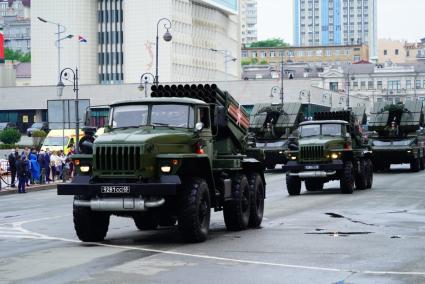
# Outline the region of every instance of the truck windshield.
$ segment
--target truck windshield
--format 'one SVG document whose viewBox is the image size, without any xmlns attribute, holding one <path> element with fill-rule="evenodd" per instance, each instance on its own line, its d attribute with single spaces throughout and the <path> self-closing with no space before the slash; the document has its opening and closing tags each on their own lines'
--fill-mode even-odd
<svg viewBox="0 0 425 284">
<path fill-rule="evenodd" d="M 333 124 L 328 123 L 324 124 L 317 124 L 305 125 L 301 126 L 300 131 L 300 137 L 308 137 L 321 135 L 328 136 L 341 136 L 342 134 L 342 129 L 341 124 Z"/>
<path fill-rule="evenodd" d="M 173 104 L 159 104 L 157 105 L 152 105 L 151 116 L 151 124 L 156 125 L 164 125 L 176 127 L 193 128 L 194 126 L 194 113 L 192 107 L 187 105 Z"/>
<path fill-rule="evenodd" d="M 176 104 L 158 104 L 150 106 L 146 104 L 144 105 L 127 105 L 114 107 L 112 118 L 112 128 L 138 127 L 147 125 L 164 126 L 176 127 L 193 128 L 194 126 L 194 112 L 192 107 L 188 105 Z"/>
</svg>

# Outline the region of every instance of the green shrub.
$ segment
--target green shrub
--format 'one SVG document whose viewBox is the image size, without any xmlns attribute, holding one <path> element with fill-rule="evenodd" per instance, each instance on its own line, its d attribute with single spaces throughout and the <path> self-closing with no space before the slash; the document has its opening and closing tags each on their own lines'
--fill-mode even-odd
<svg viewBox="0 0 425 284">
<path fill-rule="evenodd" d="M 15 144 L 20 141 L 21 136 L 20 132 L 16 129 L 12 128 L 8 128 L 0 132 L 0 141 L 4 143 L 5 144 Z"/>
<path fill-rule="evenodd" d="M 47 134 L 45 131 L 41 130 L 37 130 L 33 132 L 32 133 L 32 139 L 33 145 L 34 147 L 38 147 L 42 146 L 42 145 Z"/>
</svg>

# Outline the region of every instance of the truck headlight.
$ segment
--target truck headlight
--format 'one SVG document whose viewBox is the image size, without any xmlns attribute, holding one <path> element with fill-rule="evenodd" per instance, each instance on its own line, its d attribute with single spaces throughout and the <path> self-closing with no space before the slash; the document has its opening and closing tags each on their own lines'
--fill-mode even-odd
<svg viewBox="0 0 425 284">
<path fill-rule="evenodd" d="M 80 170 L 82 173 L 86 173 L 90 171 L 90 166 L 80 166 Z"/>
<path fill-rule="evenodd" d="M 334 159 L 338 159 L 339 156 L 338 153 L 332 153 L 331 155 L 331 159 L 336 160 Z"/>
<path fill-rule="evenodd" d="M 295 156 L 291 156 L 291 158 L 290 156 L 291 160 L 296 160 L 298 158 Z"/>
<path fill-rule="evenodd" d="M 165 173 L 169 173 L 171 170 L 171 166 L 167 165 L 163 165 L 165 166 L 161 166 L 161 172 Z"/>
<path fill-rule="evenodd" d="M 411 150 L 407 150 L 407 153 L 411 153 L 412 151 Z"/>
</svg>

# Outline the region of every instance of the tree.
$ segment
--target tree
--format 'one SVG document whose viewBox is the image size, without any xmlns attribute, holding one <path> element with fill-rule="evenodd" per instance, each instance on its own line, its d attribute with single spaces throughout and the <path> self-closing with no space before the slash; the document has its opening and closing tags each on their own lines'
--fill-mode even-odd
<svg viewBox="0 0 425 284">
<path fill-rule="evenodd" d="M 20 141 L 21 135 L 19 131 L 17 129 L 13 128 L 7 128 L 2 131 L 0 131 L 0 141 L 4 143 L 5 144 L 14 144 Z"/>
<path fill-rule="evenodd" d="M 284 39 L 278 38 L 271 38 L 264 40 L 255 42 L 250 45 L 251 48 L 266 47 L 286 47 L 290 45 L 283 40 Z"/>
<path fill-rule="evenodd" d="M 22 51 L 18 50 L 15 51 L 11 49 L 7 48 L 5 48 L 5 60 L 12 60 L 22 62 L 31 62 L 31 54 L 29 53 L 22 53 Z"/>
</svg>

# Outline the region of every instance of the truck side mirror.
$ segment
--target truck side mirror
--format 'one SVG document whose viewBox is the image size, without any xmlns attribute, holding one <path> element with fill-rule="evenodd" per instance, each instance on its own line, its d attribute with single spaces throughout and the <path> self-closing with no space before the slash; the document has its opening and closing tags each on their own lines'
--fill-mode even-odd
<svg viewBox="0 0 425 284">
<path fill-rule="evenodd" d="M 84 118 L 84 125 L 89 126 L 90 126 L 91 118 L 91 110 L 90 109 L 86 110 L 86 112 Z"/>
<path fill-rule="evenodd" d="M 226 108 L 223 106 L 216 106 L 215 109 L 214 122 L 215 126 L 222 127 L 226 126 L 227 124 L 227 117 Z"/>
<path fill-rule="evenodd" d="M 204 124 L 202 122 L 198 122 L 197 124 L 196 122 L 195 128 L 197 132 L 203 131 L 201 130 L 204 128 Z"/>
</svg>

